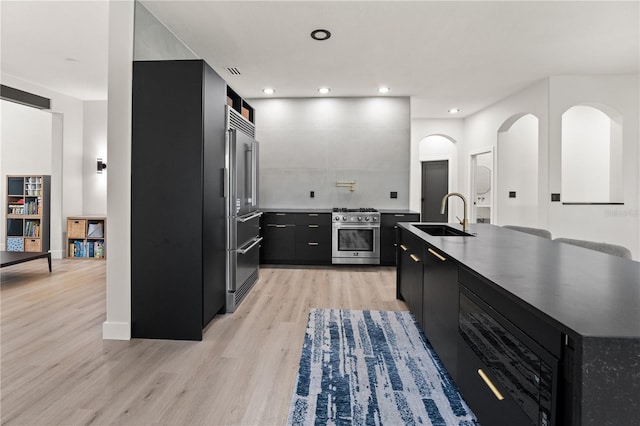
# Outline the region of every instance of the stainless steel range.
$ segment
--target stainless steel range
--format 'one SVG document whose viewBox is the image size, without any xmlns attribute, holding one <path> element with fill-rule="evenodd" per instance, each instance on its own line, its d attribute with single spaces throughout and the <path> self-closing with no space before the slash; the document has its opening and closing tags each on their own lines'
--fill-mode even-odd
<svg viewBox="0 0 640 426">
<path fill-rule="evenodd" d="M 334 208 L 332 214 L 333 218 L 332 243 L 332 264 L 380 264 L 380 213 L 372 208 Z"/>
</svg>

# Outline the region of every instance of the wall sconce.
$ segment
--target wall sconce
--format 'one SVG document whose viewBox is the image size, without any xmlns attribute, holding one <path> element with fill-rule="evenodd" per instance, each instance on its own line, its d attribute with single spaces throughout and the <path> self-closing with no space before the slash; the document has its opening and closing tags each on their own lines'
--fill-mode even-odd
<svg viewBox="0 0 640 426">
<path fill-rule="evenodd" d="M 100 174 L 101 174 L 103 170 L 107 168 L 107 164 L 103 162 L 104 161 L 100 158 L 97 158 L 97 173 Z"/>
</svg>

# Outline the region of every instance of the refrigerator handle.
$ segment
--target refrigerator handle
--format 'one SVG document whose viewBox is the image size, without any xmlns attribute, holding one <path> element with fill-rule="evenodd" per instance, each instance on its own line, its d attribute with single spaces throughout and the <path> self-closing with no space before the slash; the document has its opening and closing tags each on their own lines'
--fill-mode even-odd
<svg viewBox="0 0 640 426">
<path fill-rule="evenodd" d="M 223 170 L 223 197 L 227 199 L 230 195 L 230 187 L 229 166 L 231 151 L 230 145 L 232 140 L 235 136 L 235 130 L 230 128 L 225 132 L 225 167 Z"/>
<path fill-rule="evenodd" d="M 257 189 L 258 183 L 258 143 L 253 141 L 251 149 L 251 205 L 254 207 L 258 205 L 257 195 L 258 187 Z"/>
<path fill-rule="evenodd" d="M 222 171 L 223 177 L 223 191 L 222 189 L 223 198 L 227 198 L 228 196 L 229 176 L 228 168 L 225 167 Z"/>
</svg>

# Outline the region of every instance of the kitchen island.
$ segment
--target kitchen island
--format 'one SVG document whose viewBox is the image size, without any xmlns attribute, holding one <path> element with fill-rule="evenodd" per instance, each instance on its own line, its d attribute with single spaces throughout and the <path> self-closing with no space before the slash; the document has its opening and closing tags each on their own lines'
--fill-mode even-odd
<svg viewBox="0 0 640 426">
<path fill-rule="evenodd" d="M 435 236 L 421 230 L 418 223 L 401 223 L 398 229 L 398 297 L 405 300 L 469 404 L 483 425 L 501 424 L 618 425 L 632 424 L 640 417 L 640 263 L 488 224 L 471 224 L 469 231 L 474 236 Z"/>
</svg>

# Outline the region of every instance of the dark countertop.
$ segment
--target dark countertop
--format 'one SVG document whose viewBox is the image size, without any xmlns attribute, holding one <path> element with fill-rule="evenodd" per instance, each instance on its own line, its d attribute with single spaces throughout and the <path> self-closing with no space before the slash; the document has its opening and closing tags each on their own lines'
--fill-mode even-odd
<svg viewBox="0 0 640 426">
<path fill-rule="evenodd" d="M 385 214 L 419 214 L 419 212 L 407 209 L 380 209 L 379 212 Z"/>
<path fill-rule="evenodd" d="M 293 213 L 291 214 L 300 213 L 331 213 L 333 209 L 329 208 L 320 208 L 316 209 L 312 208 L 297 209 L 289 208 L 261 208 L 260 210 L 266 213 Z"/>
<path fill-rule="evenodd" d="M 408 230 L 448 255 L 452 259 L 472 270 L 494 283 L 499 291 L 515 297 L 526 304 L 531 311 L 559 325 L 568 332 L 572 331 L 586 337 L 607 337 L 640 338 L 640 262 L 634 261 L 488 224 L 469 224 L 469 231 L 474 237 L 442 237 L 428 235 L 408 223 L 400 223 L 399 226 Z M 448 224 L 460 230 L 460 224 Z"/>
<path fill-rule="evenodd" d="M 279 212 L 286 213 L 332 213 L 332 208 L 304 208 L 300 209 L 296 208 L 261 208 L 260 210 L 267 213 Z M 418 212 L 406 209 L 381 209 L 377 211 L 381 213 L 398 214 L 418 214 Z"/>
</svg>

